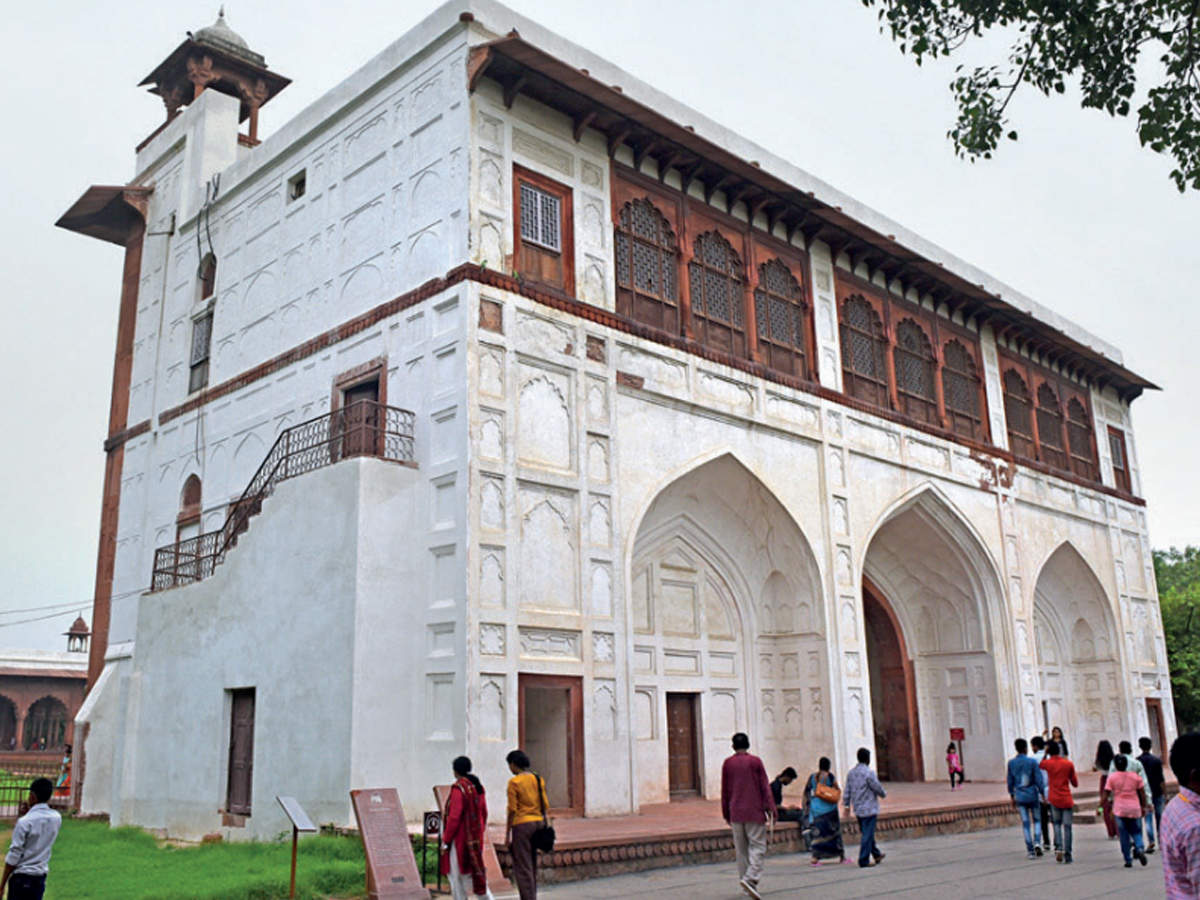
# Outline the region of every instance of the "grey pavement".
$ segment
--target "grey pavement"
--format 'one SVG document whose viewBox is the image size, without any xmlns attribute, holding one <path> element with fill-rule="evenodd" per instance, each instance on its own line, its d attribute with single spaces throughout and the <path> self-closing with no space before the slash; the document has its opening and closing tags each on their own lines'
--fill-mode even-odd
<svg viewBox="0 0 1200 900">
<path fill-rule="evenodd" d="M 1154 900 L 1165 897 L 1160 854 L 1151 854 L 1146 868 L 1134 861 L 1133 869 L 1124 869 L 1117 839 L 1109 841 L 1102 824 L 1075 826 L 1075 862 L 1070 865 L 1056 863 L 1052 853 L 1038 860 L 1027 860 L 1019 826 L 971 833 L 879 842 L 887 857 L 880 866 L 863 870 L 852 864 L 811 866 L 807 854 L 769 855 L 760 889 L 763 897 L 778 898 L 808 896 L 827 898 L 910 897 L 926 900 L 1003 897 L 1052 897 L 1056 900 L 1076 898 L 1126 897 L 1132 900 Z M 677 897 L 692 900 L 733 900 L 746 897 L 738 887 L 733 862 L 679 867 L 542 888 L 538 896 L 553 900 L 608 900 L 612 898 Z M 857 857 L 857 845 L 848 845 L 847 855 Z"/>
</svg>

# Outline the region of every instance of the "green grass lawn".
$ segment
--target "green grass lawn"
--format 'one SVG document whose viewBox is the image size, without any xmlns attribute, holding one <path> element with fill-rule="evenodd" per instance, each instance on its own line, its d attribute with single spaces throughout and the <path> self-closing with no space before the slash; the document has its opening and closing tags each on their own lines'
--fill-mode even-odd
<svg viewBox="0 0 1200 900">
<path fill-rule="evenodd" d="M 291 843 L 221 843 L 181 848 L 165 846 L 137 828 L 112 829 L 102 822 L 65 819 L 54 849 L 46 893 L 47 900 L 273 900 L 287 897 Z M 354 838 L 320 835 L 300 839 L 296 896 L 308 900 L 365 896 L 365 864 L 361 842 Z M 0 830 L 1 852 L 7 848 L 11 828 Z"/>
</svg>

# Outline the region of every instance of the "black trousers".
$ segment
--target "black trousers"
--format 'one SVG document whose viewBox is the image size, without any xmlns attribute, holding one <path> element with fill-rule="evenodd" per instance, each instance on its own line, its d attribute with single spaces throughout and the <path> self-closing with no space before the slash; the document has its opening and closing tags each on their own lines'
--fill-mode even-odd
<svg viewBox="0 0 1200 900">
<path fill-rule="evenodd" d="M 1040 802 L 1040 809 L 1041 830 L 1044 847 L 1050 848 L 1050 805 L 1045 802 Z"/>
<path fill-rule="evenodd" d="M 32 875 L 16 873 L 10 877 L 7 900 L 42 900 L 45 891 L 46 875 Z"/>
</svg>

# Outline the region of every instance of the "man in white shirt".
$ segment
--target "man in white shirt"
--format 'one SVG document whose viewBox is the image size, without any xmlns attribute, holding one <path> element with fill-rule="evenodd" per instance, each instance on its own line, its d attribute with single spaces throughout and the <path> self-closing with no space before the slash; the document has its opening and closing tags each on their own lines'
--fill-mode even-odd
<svg viewBox="0 0 1200 900">
<path fill-rule="evenodd" d="M 54 792 L 53 782 L 46 778 L 38 778 L 31 784 L 28 811 L 18 819 L 13 830 L 10 848 L 5 858 L 5 866 L 0 885 L 0 897 L 4 897 L 5 887 L 9 889 L 8 900 L 43 900 L 51 852 L 61 826 L 61 815 L 47 805 Z"/>
<path fill-rule="evenodd" d="M 1036 735 L 1031 738 L 1030 743 L 1032 750 L 1032 756 L 1039 766 L 1038 772 L 1042 788 L 1042 796 L 1040 806 L 1041 831 L 1044 850 L 1049 852 L 1050 846 L 1050 808 L 1046 797 L 1048 789 L 1048 781 L 1045 771 L 1040 768 L 1040 764 L 1046 755 L 1046 747 L 1045 740 L 1041 735 Z"/>
</svg>

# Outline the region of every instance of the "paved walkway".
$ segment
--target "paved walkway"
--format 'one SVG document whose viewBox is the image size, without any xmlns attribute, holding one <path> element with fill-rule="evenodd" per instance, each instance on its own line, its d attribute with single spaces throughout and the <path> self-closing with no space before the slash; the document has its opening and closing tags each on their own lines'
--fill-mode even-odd
<svg viewBox="0 0 1200 900">
<path fill-rule="evenodd" d="M 1001 897 L 1053 898 L 1057 900 L 1110 897 L 1150 900 L 1165 897 L 1159 853 L 1149 856 L 1149 866 L 1124 869 L 1117 841 L 1108 840 L 1102 825 L 1080 825 L 1075 828 L 1075 864 L 1056 864 L 1052 855 L 1034 861 L 1026 860 L 1019 827 L 883 843 L 887 858 L 880 867 L 862 870 L 852 865 L 809 866 L 806 855 L 769 856 L 761 889 L 764 897 L 780 898 L 810 896 L 825 898 L 910 897 L 925 900 Z M 549 900 L 597 900 L 654 897 L 694 900 L 734 900 L 746 896 L 737 888 L 733 862 L 658 870 L 543 888 L 538 893 Z"/>
</svg>

